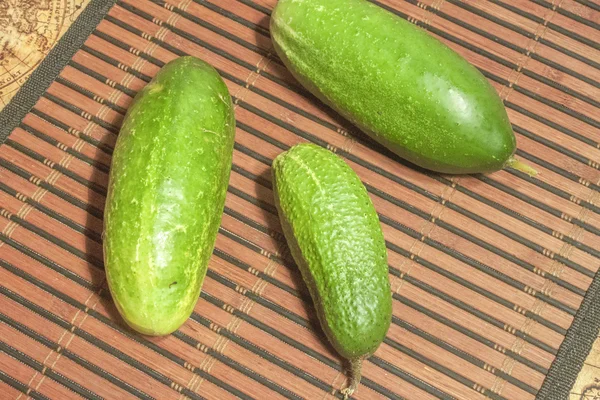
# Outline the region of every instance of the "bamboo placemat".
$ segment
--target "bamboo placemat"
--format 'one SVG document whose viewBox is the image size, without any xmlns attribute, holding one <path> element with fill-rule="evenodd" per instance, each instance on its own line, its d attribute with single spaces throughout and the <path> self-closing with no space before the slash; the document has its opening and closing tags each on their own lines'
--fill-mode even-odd
<svg viewBox="0 0 600 400">
<path fill-rule="evenodd" d="M 9 134 L 0 150 L 0 398 L 153 398 L 160 399 L 295 398 L 322 399 L 338 397 L 345 384 L 341 363 L 320 332 L 305 289 L 283 239 L 271 193 L 270 161 L 295 142 L 311 141 L 339 153 L 362 178 L 378 210 L 387 242 L 394 303 L 393 324 L 382 347 L 365 365 L 363 381 L 354 398 L 457 399 L 509 399 L 566 398 L 600 327 L 600 278 L 594 279 L 600 263 L 600 53 L 598 32 L 600 5 L 586 0 L 533 1 L 383 0 L 375 2 L 433 33 L 483 71 L 505 101 L 519 144 L 518 156 L 542 172 L 535 179 L 511 169 L 484 176 L 443 176 L 413 169 L 368 139 L 307 93 L 290 76 L 272 50 L 268 29 L 269 15 L 277 0 L 118 0 L 93 0 L 0 116 L 0 137 Z M 233 167 L 223 222 L 202 293 L 192 318 L 177 333 L 165 338 L 144 338 L 125 328 L 111 301 L 104 277 L 100 234 L 110 156 L 124 113 L 132 98 L 167 61 L 189 53 L 212 63 L 222 74 L 235 100 L 237 125 Z"/>
</svg>

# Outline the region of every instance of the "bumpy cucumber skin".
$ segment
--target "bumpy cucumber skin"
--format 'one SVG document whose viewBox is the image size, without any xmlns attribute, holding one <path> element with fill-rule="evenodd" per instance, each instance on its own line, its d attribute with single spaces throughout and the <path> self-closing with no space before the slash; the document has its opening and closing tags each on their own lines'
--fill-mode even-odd
<svg viewBox="0 0 600 400">
<path fill-rule="evenodd" d="M 429 170 L 454 174 L 488 172 L 502 169 L 516 149 L 515 138 L 505 109 L 497 93 L 481 73 L 455 52 L 424 31 L 386 10 L 364 0 L 280 0 L 271 16 L 270 30 L 276 52 L 297 80 L 311 92 L 374 139 L 408 161 Z"/>
<path fill-rule="evenodd" d="M 385 337 L 391 322 L 392 304 L 388 272 L 386 247 L 378 217 L 364 186 L 352 169 L 340 158 L 329 151 L 312 144 L 300 144 L 279 155 L 273 162 L 273 181 L 275 200 L 286 240 L 312 297 L 322 328 L 335 349 L 344 357 L 352 361 L 367 357 L 376 350 Z"/>
<path fill-rule="evenodd" d="M 125 118 L 113 153 L 104 222 L 104 256 L 107 278 L 112 296 L 119 311 L 128 325 L 141 333 L 149 335 L 166 335 L 176 330 L 187 320 L 196 304 L 214 245 L 222 214 L 231 166 L 235 127 L 233 107 L 227 87 L 216 71 L 207 63 L 192 57 L 181 57 L 165 65 L 145 88 L 137 94 Z"/>
</svg>

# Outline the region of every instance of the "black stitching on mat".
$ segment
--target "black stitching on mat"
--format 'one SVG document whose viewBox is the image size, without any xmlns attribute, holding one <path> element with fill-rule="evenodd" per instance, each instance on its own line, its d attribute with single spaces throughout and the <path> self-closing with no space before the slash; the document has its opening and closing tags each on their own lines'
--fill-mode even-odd
<svg viewBox="0 0 600 400">
<path fill-rule="evenodd" d="M 304 379 L 308 382 L 330 393 L 334 389 L 325 383 L 315 378 L 311 375 L 272 355 L 265 350 L 249 342 L 242 338 L 235 336 L 224 329 L 219 333 L 229 338 L 235 342 L 288 371 Z M 0 259 L 0 266 L 18 276 L 41 288 L 45 291 L 80 310 L 84 310 L 85 306 L 72 298 L 49 285 L 16 267 L 15 267 Z M 171 355 L 150 341 L 140 340 L 139 336 L 131 334 L 116 323 L 98 312 L 90 309 L 86 312 L 94 318 L 140 344 L 145 346 L 162 355 L 164 353 Z M 193 314 L 192 319 L 209 322 L 200 323 L 210 329 L 211 322 L 204 317 L 197 314 Z M 108 293 L 104 292 L 100 295 L 105 298 L 111 298 Z M 188 344 L 186 340 L 181 340 Z M 167 358 L 172 359 L 172 357 L 167 356 Z M 41 340 L 47 340 L 42 337 Z M 218 358 L 218 354 L 214 355 Z"/>
<path fill-rule="evenodd" d="M 574 384 L 593 345 L 600 332 L 600 273 L 598 273 L 591 284 L 570 328 L 564 340 L 559 349 L 557 356 L 552 364 L 540 390 L 537 399 L 542 400 L 562 400 L 569 397 L 569 393 Z"/>
<path fill-rule="evenodd" d="M 43 112 L 34 108 L 31 110 L 31 114 L 45 121 L 50 123 L 60 129 L 66 132 L 69 132 L 70 128 L 69 126 L 57 119 Z M 77 137 L 80 138 L 89 144 L 101 150 L 108 155 L 112 155 L 112 148 L 89 135 L 82 132 L 80 132 Z"/>
<path fill-rule="evenodd" d="M 73 171 L 61 165 L 57 162 L 52 162 L 52 166 L 45 164 L 46 158 L 38 153 L 20 143 L 13 140 L 9 137 L 5 141 L 4 145 L 11 147 L 29 158 L 47 166 L 53 170 L 60 172 L 63 175 L 93 191 L 105 197 L 106 195 L 106 189 L 103 187 L 80 176 Z"/>
<path fill-rule="evenodd" d="M 478 15 L 490 21 L 507 28 L 524 36 L 530 39 L 535 38 L 535 34 L 519 27 L 511 23 L 489 14 L 471 5 L 463 3 L 457 0 L 447 0 L 452 4 Z M 596 68 L 600 68 L 600 64 L 597 63 L 579 54 L 572 51 L 549 40 L 543 38 L 539 38 L 539 42 L 562 53 Z"/>
<path fill-rule="evenodd" d="M 29 396 L 36 400 L 51 400 L 46 396 L 30 388 L 25 384 L 12 377 L 4 372 L 5 371 L 0 370 L 0 380 L 12 387 Z"/>
<path fill-rule="evenodd" d="M 586 0 L 573 0 L 576 2 L 591 8 L 597 11 L 600 11 L 600 5 L 593 2 L 594 1 Z"/>
<path fill-rule="evenodd" d="M 78 232 L 100 244 L 101 242 L 101 235 L 98 233 L 84 226 L 75 222 L 54 210 L 36 201 L 29 197 L 27 197 L 24 203 L 28 204 L 61 223 Z M 1 190 L 16 198 L 17 198 L 18 192 L 14 189 L 3 182 L 0 182 L 0 190 Z"/>
<path fill-rule="evenodd" d="M 109 166 L 100 162 L 100 161 L 93 159 L 82 153 L 73 149 L 73 148 L 46 134 L 24 123 L 20 123 L 19 127 L 30 134 L 58 148 L 61 145 L 66 148 L 65 152 L 75 157 L 89 165 L 103 172 L 108 173 L 109 171 Z"/>
<path fill-rule="evenodd" d="M 82 358 L 78 355 L 67 349 L 63 349 L 59 352 L 68 358 L 87 369 L 128 392 L 144 399 L 152 399 L 154 398 L 123 381 L 99 367 Z M 72 325 L 41 307 L 36 305 L 23 297 L 0 285 L 0 293 L 50 321 L 51 321 L 65 329 L 69 329 Z M 0 321 L 10 326 L 56 352 L 59 345 L 46 337 L 23 324 L 1 313 L 0 314 Z M 1 266 L 6 267 L 3 261 Z"/>
<path fill-rule="evenodd" d="M 34 183 L 35 180 L 39 179 L 39 184 L 35 184 L 54 194 L 84 210 L 85 210 L 95 217 L 102 219 L 104 213 L 97 208 L 69 194 L 42 180 L 34 175 L 12 163 L 0 157 L 0 166 L 21 177 L 24 179 Z"/>
<path fill-rule="evenodd" d="M 4 342 L 0 341 L 0 351 L 4 352 L 14 358 L 38 372 L 39 372 L 72 391 L 87 399 L 98 400 L 102 400 L 102 397 L 52 369 L 39 362 L 26 354 Z M 26 333 L 21 330 L 25 327 L 11 318 L 0 313 L 0 321 L 20 332 L 25 334 L 37 341 L 37 337 L 31 337 L 34 331 L 30 330 Z M 113 377 L 96 366 L 100 373 L 92 371 L 106 379 L 106 376 Z M 67 350 L 60 352 L 71 360 L 78 362 L 71 357 L 71 352 Z M 140 398 L 152 399 L 152 397 L 146 395 L 142 392 L 134 393 Z M 49 347 L 44 340 L 45 345 L 55 351 L 57 344 L 50 341 Z"/>
<path fill-rule="evenodd" d="M 573 20 L 589 26 L 596 29 L 600 29 L 600 25 L 593 21 L 586 19 L 568 11 L 559 6 L 558 8 L 554 5 L 543 0 L 531 0 L 531 1 L 548 9 L 554 9 L 556 12 Z M 588 45 L 593 48 L 597 49 L 599 48 L 599 44 L 591 39 L 582 36 L 570 30 L 568 30 L 557 24 L 550 22 L 547 25 L 552 29 L 583 43 Z M 538 23 L 543 23 L 543 19 L 540 17 L 518 8 L 514 6 L 498 0 L 490 0 L 494 3 L 502 7 Z"/>
<path fill-rule="evenodd" d="M 196 3 L 222 15 L 238 23 L 255 30 L 264 36 L 271 37 L 268 29 L 251 22 L 238 15 L 233 13 L 205 0 L 192 0 Z"/>
</svg>

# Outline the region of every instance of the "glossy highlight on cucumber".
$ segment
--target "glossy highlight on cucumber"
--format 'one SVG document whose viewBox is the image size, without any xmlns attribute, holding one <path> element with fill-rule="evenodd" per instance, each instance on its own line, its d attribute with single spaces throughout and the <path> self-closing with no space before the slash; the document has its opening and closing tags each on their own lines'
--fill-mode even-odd
<svg viewBox="0 0 600 400">
<path fill-rule="evenodd" d="M 458 54 L 423 30 L 388 11 L 365 0 L 280 0 L 271 16 L 270 30 L 275 50 L 295 78 L 312 93 L 358 127 L 368 135 L 401 157 L 425 169 L 450 174 L 484 173 L 498 170 L 510 166 L 532 174 L 536 172 L 513 159 L 516 148 L 516 141 L 504 106 L 496 91 L 479 71 Z"/>
<path fill-rule="evenodd" d="M 234 112 L 227 86 L 213 67 L 195 57 L 180 57 L 166 64 L 145 88 L 136 95 L 126 115 L 113 154 L 104 218 L 104 256 L 108 285 L 117 308 L 127 324 L 141 333 L 149 335 L 166 335 L 178 329 L 190 316 L 198 299 L 221 220 L 231 167 L 235 128 Z"/>
<path fill-rule="evenodd" d="M 324 332 L 337 352 L 351 363 L 350 383 L 343 393 L 350 396 L 359 384 L 363 360 L 369 357 L 381 344 L 391 324 L 392 301 L 388 272 L 386 247 L 378 216 L 364 186 L 354 171 L 339 157 L 330 151 L 312 144 L 300 144 L 279 155 L 273 162 L 273 191 L 284 234 L 294 259 L 308 288 Z"/>
</svg>

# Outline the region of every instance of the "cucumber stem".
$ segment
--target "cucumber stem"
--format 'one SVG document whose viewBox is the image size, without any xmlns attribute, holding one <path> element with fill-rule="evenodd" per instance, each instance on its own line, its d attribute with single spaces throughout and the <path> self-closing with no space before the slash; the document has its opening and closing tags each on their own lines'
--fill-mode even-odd
<svg viewBox="0 0 600 400">
<path fill-rule="evenodd" d="M 535 176 L 539 173 L 534 168 L 525 163 L 521 161 L 520 161 L 514 157 L 511 157 L 507 162 L 505 166 L 508 167 L 512 168 L 527 174 L 530 176 Z"/>
<path fill-rule="evenodd" d="M 349 396 L 351 396 L 357 388 L 360 382 L 361 378 L 361 374 L 362 364 L 363 358 L 362 357 L 355 360 L 350 360 L 351 365 L 349 386 L 341 391 L 344 396 L 344 400 L 347 400 Z"/>
</svg>

